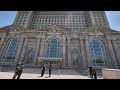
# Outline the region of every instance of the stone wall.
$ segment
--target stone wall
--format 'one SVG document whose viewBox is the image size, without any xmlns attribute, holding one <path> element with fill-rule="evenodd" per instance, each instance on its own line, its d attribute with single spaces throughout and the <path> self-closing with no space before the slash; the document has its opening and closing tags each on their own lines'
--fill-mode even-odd
<svg viewBox="0 0 120 90">
<path fill-rule="evenodd" d="M 102 70 L 103 78 L 106 79 L 120 79 L 120 69 L 111 69 L 103 68 Z"/>
</svg>

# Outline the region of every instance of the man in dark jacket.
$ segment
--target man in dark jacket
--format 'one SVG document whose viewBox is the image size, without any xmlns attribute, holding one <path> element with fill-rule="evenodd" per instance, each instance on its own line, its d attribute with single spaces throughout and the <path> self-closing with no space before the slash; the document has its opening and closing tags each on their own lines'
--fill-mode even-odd
<svg viewBox="0 0 120 90">
<path fill-rule="evenodd" d="M 96 70 L 94 66 L 92 69 L 92 77 L 94 77 L 94 79 L 97 79 Z"/>
<path fill-rule="evenodd" d="M 50 63 L 49 70 L 49 78 L 51 75 L 52 65 Z"/>
<path fill-rule="evenodd" d="M 46 69 L 45 65 L 42 66 L 41 76 L 42 78 Z"/>
<path fill-rule="evenodd" d="M 19 62 L 16 66 L 15 74 L 14 74 L 13 78 L 14 80 L 17 76 L 17 79 L 20 79 L 20 77 L 23 71 L 24 66 L 24 62 Z"/>
</svg>

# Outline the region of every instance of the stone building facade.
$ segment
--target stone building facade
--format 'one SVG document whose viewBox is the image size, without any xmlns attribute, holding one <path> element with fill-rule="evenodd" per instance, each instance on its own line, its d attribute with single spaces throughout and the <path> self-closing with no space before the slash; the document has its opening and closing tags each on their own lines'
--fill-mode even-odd
<svg viewBox="0 0 120 90">
<path fill-rule="evenodd" d="M 111 68 L 120 68 L 120 54 L 119 56 L 120 48 L 120 32 L 110 29 L 108 23 L 105 24 L 106 26 L 90 24 L 87 27 L 78 29 L 78 30 L 74 29 L 72 30 L 63 26 L 57 25 L 55 24 L 46 26 L 38 29 L 34 29 L 35 27 L 33 29 L 29 28 L 30 26 L 31 28 L 30 23 L 27 25 L 26 23 L 22 26 L 15 24 L 17 21 L 17 19 L 15 19 L 14 24 L 0 28 L 0 65 L 9 65 L 14 66 L 19 61 L 24 61 L 26 66 L 37 67 L 41 67 L 42 64 L 46 64 L 46 66 L 50 64 L 51 64 L 56 68 L 60 66 L 64 68 L 87 68 L 87 66 L 91 65 L 100 68 L 106 67 Z M 18 18 L 18 13 L 16 18 Z"/>
</svg>

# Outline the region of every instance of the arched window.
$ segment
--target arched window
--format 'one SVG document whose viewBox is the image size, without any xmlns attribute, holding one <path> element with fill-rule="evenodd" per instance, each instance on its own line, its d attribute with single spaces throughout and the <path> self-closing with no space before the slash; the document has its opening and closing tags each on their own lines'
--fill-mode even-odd
<svg viewBox="0 0 120 90">
<path fill-rule="evenodd" d="M 100 41 L 96 39 L 94 39 L 91 43 L 91 48 L 93 61 L 93 64 L 97 66 L 102 66 L 106 65 L 107 61 L 106 58 L 107 60 L 105 48 L 103 43 Z"/>
<path fill-rule="evenodd" d="M 4 62 L 14 62 L 15 57 L 17 49 L 18 49 L 19 42 L 17 38 L 12 38 L 14 39 L 10 39 L 7 44 L 3 53 L 1 61 Z"/>
<path fill-rule="evenodd" d="M 57 58 L 61 57 L 60 50 L 60 44 L 59 40 L 55 39 L 50 39 L 48 42 L 47 56 L 48 57 L 52 57 Z"/>
<path fill-rule="evenodd" d="M 79 53 L 76 51 L 78 50 L 74 51 L 73 50 L 71 57 L 72 55 L 72 64 L 74 65 L 78 65 L 78 61 L 80 57 L 79 58 Z"/>
</svg>

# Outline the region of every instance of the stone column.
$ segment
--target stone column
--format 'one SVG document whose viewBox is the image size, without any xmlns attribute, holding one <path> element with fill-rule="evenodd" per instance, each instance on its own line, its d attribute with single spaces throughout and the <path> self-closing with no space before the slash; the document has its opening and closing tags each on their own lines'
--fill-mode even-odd
<svg viewBox="0 0 120 90">
<path fill-rule="evenodd" d="M 119 49 L 119 48 L 117 44 L 115 43 L 118 41 L 114 41 L 115 53 L 116 51 L 116 56 L 118 63 L 120 69 L 120 57 L 119 52 L 120 54 Z"/>
<path fill-rule="evenodd" d="M 109 50 L 108 45 L 104 45 L 106 46 L 106 51 L 108 62 L 107 64 L 109 64 L 109 67 L 112 68 L 113 68 L 112 62 L 111 61 L 110 54 Z"/>
<path fill-rule="evenodd" d="M 118 68 L 118 66 L 117 62 L 113 48 L 112 44 L 110 39 L 108 39 L 107 42 L 108 42 L 108 46 L 110 54 L 114 68 Z"/>
<path fill-rule="evenodd" d="M 66 55 L 65 51 L 66 47 L 65 49 L 65 40 L 67 39 L 63 38 L 63 66 L 64 68 L 66 64 L 65 63 L 65 55 L 66 57 L 65 53 Z"/>
<path fill-rule="evenodd" d="M 16 64 L 18 61 L 20 56 L 21 50 L 23 45 L 24 37 L 21 37 L 18 48 L 16 54 L 14 63 Z"/>
<path fill-rule="evenodd" d="M 4 43 L 5 39 L 5 34 L 4 32 L 2 38 L 1 36 L 0 47 L 0 52 L 1 50 L 1 49 Z"/>
<path fill-rule="evenodd" d="M 28 38 L 29 37 L 26 37 L 24 43 L 21 54 L 20 61 L 24 61 L 25 52 L 27 48 Z"/>
<path fill-rule="evenodd" d="M 81 51 L 82 63 L 81 62 L 80 66 L 81 64 L 84 69 L 87 65 L 86 66 L 85 55 L 85 49 L 83 43 L 83 38 L 80 38 L 80 47 L 81 45 L 80 49 L 81 47 Z"/>
<path fill-rule="evenodd" d="M 88 65 L 92 65 L 92 62 L 90 58 L 90 54 L 89 45 L 88 38 L 85 38 L 86 51 L 86 52 L 87 57 Z"/>
<path fill-rule="evenodd" d="M 43 36 L 42 41 L 40 52 L 40 56 L 43 57 L 44 57 L 44 50 L 45 42 L 45 38 Z"/>
<path fill-rule="evenodd" d="M 0 56 L 1 58 L 3 51 L 4 53 L 3 49 L 3 46 L 6 40 L 5 41 L 6 37 L 5 39 L 5 34 L 4 32 L 2 38 L 1 36 L 0 47 Z"/>
<path fill-rule="evenodd" d="M 71 38 L 68 38 L 68 66 L 71 66 L 71 43 L 70 42 Z"/>
<path fill-rule="evenodd" d="M 29 25 L 33 12 L 34 11 L 28 11 L 27 10 L 28 14 L 26 18 L 26 20 L 24 26 L 26 28 L 30 27 L 29 26 Z"/>
<path fill-rule="evenodd" d="M 36 65 L 38 53 L 39 51 L 40 41 L 40 37 L 36 38 L 38 39 L 37 42 L 37 44 L 35 53 L 33 61 L 33 65 Z"/>
</svg>

